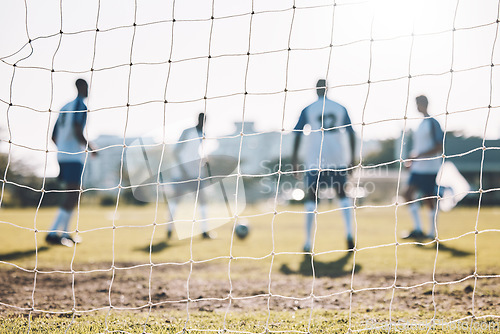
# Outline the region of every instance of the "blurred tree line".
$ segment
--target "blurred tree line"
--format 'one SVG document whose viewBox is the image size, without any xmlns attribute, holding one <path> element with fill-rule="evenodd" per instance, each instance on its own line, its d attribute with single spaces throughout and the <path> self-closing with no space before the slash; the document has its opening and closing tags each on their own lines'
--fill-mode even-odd
<svg viewBox="0 0 500 334">
<path fill-rule="evenodd" d="M 363 157 L 363 166 L 371 166 L 375 165 L 384 164 L 396 160 L 395 156 L 396 140 L 394 139 L 388 139 L 379 141 L 380 145 L 380 149 L 367 155 Z M 391 164 L 387 165 L 387 168 L 392 169 L 399 169 L 399 162 L 391 163 Z"/>
<path fill-rule="evenodd" d="M 20 160 L 10 159 L 8 153 L 4 152 L 0 152 L 0 197 L 3 191 L 3 196 L 1 200 L 0 207 L 37 207 L 40 202 L 42 185 L 47 192 L 43 195 L 41 206 L 58 206 L 60 202 L 61 193 L 57 192 L 49 192 L 52 190 L 61 190 L 64 188 L 57 178 L 45 178 L 45 185 L 43 182 L 43 178 L 36 176 L 30 168 Z M 85 192 L 82 196 L 81 203 L 105 206 L 112 206 L 116 205 L 117 195 L 117 191 L 102 191 L 96 190 Z M 145 205 L 146 203 L 139 201 L 134 197 L 131 189 L 122 189 L 120 197 L 120 203 L 131 205 Z M 123 185 L 128 186 L 128 176 L 124 175 Z"/>
<path fill-rule="evenodd" d="M 20 160 L 10 159 L 7 152 L 0 152 L 0 197 L 3 190 L 3 196 L 0 205 L 0 207 L 37 207 L 40 202 L 42 185 L 47 192 L 43 195 L 41 206 L 56 206 L 60 204 L 61 193 L 57 192 L 49 192 L 52 190 L 59 190 L 63 189 L 62 185 L 57 178 L 46 178 L 43 185 L 43 178 L 36 176 L 30 168 Z M 112 206 L 116 205 L 117 195 L 116 191 L 97 191 L 88 191 L 83 194 L 81 200 L 82 203 L 106 206 Z M 120 197 L 120 203 L 131 205 L 145 205 L 146 203 L 139 201 L 134 197 L 131 189 L 122 189 Z M 123 185 L 127 187 L 128 183 L 127 175 L 124 175 Z"/>
<path fill-rule="evenodd" d="M 0 152 L 0 182 L 2 198 L 1 207 L 36 207 L 39 203 L 42 195 L 41 190 L 43 183 L 43 179 L 34 175 L 28 166 L 18 160 L 10 159 L 8 153 Z M 58 194 L 54 193 L 46 193 L 41 204 L 53 206 L 58 204 Z M 57 189 L 57 180 L 51 179 L 46 179 L 44 189 Z"/>
</svg>

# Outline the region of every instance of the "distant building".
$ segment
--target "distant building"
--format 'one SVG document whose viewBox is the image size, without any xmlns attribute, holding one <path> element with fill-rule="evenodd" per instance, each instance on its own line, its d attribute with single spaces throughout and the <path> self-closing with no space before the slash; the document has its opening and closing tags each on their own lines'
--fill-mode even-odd
<svg viewBox="0 0 500 334">
<path fill-rule="evenodd" d="M 254 128 L 254 122 L 235 122 L 235 132 L 218 140 L 220 146 L 212 154 L 219 155 L 227 155 L 238 158 L 240 155 L 240 142 L 241 144 L 241 156 L 240 161 L 242 174 L 251 175 L 261 175 L 271 173 L 272 164 L 277 163 L 281 154 L 282 160 L 290 159 L 292 154 L 293 137 L 293 133 L 285 132 L 281 137 L 281 133 L 276 131 L 268 132 L 256 132 Z M 243 128 L 244 135 L 240 136 Z"/>
</svg>

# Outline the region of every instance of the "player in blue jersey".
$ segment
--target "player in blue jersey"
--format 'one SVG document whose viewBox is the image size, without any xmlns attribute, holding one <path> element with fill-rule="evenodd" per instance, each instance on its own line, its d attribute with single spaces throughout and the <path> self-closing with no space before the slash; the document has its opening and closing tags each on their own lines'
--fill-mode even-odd
<svg viewBox="0 0 500 334">
<path fill-rule="evenodd" d="M 69 224 L 72 214 L 77 203 L 85 158 L 85 150 L 87 145 L 87 141 L 83 133 L 87 118 L 86 107 L 84 100 L 88 95 L 88 85 L 86 81 L 82 79 L 78 79 L 75 84 L 77 88 L 78 94 L 76 98 L 63 107 L 54 127 L 52 138 L 57 147 L 58 151 L 57 157 L 60 169 L 59 178 L 65 185 L 66 192 L 63 193 L 63 201 L 54 220 L 49 232 L 46 237 L 46 242 L 50 244 L 58 244 L 68 246 L 72 246 L 75 242 L 69 234 Z M 58 231 L 64 231 L 61 235 Z M 89 144 L 89 149 L 92 149 Z"/>
<path fill-rule="evenodd" d="M 317 198 L 317 192 L 319 188 L 327 187 L 336 189 L 344 220 L 347 244 L 348 249 L 352 249 L 354 245 L 352 233 L 352 200 L 346 196 L 344 189 L 347 179 L 347 168 L 352 166 L 355 146 L 355 134 L 352 128 L 349 116 L 345 107 L 331 100 L 326 97 L 326 80 L 321 79 L 316 83 L 318 100 L 305 108 L 302 112 L 294 130 L 296 131 L 292 159 L 294 170 L 298 171 L 298 153 L 305 125 L 308 124 L 311 128 L 311 133 L 305 137 L 307 150 L 304 163 L 305 173 L 306 199 L 305 203 L 306 219 L 306 239 L 303 249 L 307 252 L 311 252 L 312 242 L 312 230 Z"/>
<path fill-rule="evenodd" d="M 417 194 L 424 197 L 428 197 L 437 196 L 436 178 L 442 163 L 441 155 L 443 151 L 443 138 L 444 134 L 438 121 L 430 116 L 427 110 L 428 104 L 428 99 L 424 95 L 416 97 L 417 110 L 426 118 L 420 124 L 413 138 L 413 146 L 411 156 L 412 160 L 406 165 L 410 165 L 410 176 L 407 189 L 404 194 L 406 201 L 414 201 Z M 427 237 L 433 239 L 435 236 L 435 226 L 437 214 L 436 209 L 436 198 L 424 199 L 423 204 L 429 208 L 430 231 L 426 234 L 422 231 L 421 223 L 419 214 L 420 202 L 416 202 L 409 204 L 409 209 L 413 220 L 414 226 L 413 230 L 402 238 L 407 238 L 422 239 Z"/>
</svg>

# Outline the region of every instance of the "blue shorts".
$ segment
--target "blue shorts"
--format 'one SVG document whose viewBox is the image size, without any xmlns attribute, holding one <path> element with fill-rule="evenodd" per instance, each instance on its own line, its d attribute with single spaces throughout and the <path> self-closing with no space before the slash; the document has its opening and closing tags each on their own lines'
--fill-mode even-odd
<svg viewBox="0 0 500 334">
<path fill-rule="evenodd" d="M 436 180 L 437 174 L 423 174 L 411 173 L 408 184 L 413 186 L 425 196 L 433 196 L 437 195 L 436 186 L 437 188 Z"/>
<path fill-rule="evenodd" d="M 343 193 L 344 186 L 347 181 L 347 171 L 338 172 L 340 171 L 321 171 L 319 178 L 319 189 L 330 188 L 336 188 L 338 193 Z M 305 177 L 305 183 L 307 191 L 311 190 L 315 192 L 318 182 L 318 171 L 307 171 Z"/>
<path fill-rule="evenodd" d="M 79 162 L 60 162 L 59 164 L 60 168 L 59 179 L 64 182 L 70 184 L 80 184 L 83 170 L 83 164 Z"/>
</svg>

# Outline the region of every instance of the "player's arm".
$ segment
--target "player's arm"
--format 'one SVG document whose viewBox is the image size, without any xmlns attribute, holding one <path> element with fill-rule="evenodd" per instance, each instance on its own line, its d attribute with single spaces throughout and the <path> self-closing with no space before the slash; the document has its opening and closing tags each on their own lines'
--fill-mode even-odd
<svg viewBox="0 0 500 334">
<path fill-rule="evenodd" d="M 88 143 L 88 142 L 84 136 L 83 133 L 83 126 L 82 128 L 81 124 L 75 123 L 73 129 L 74 127 L 74 132 L 77 139 L 82 145 L 87 145 Z"/>
<path fill-rule="evenodd" d="M 75 116 L 77 116 L 77 120 L 73 123 L 73 128 L 75 136 L 79 143 L 86 146 L 88 145 L 88 147 L 92 152 L 93 150 L 92 154 L 97 154 L 93 146 L 90 142 L 88 142 L 84 135 L 84 129 L 86 121 L 86 113 L 79 113 Z"/>
<path fill-rule="evenodd" d="M 355 159 L 355 155 L 356 137 L 354 131 L 351 126 L 350 128 L 349 126 L 348 131 L 350 144 L 351 154 L 351 165 L 354 165 L 356 160 Z"/>
<path fill-rule="evenodd" d="M 299 150 L 304 127 L 307 123 L 306 108 L 306 109 L 302 110 L 301 114 L 297 123 L 294 129 L 295 131 L 295 135 L 293 148 L 292 155 L 292 165 L 293 171 L 298 171 L 298 154 Z M 297 176 L 298 178 L 298 174 L 294 174 Z"/>
<path fill-rule="evenodd" d="M 293 171 L 297 171 L 298 169 L 298 153 L 301 141 L 302 135 L 302 133 L 300 132 L 295 132 L 295 136 L 294 141 L 292 156 L 292 165 Z"/>
<path fill-rule="evenodd" d="M 56 145 L 57 136 L 57 132 L 58 122 L 57 120 L 53 130 L 51 140 L 52 138 L 52 140 Z"/>
<path fill-rule="evenodd" d="M 433 148 L 416 156 L 415 155 L 415 159 L 423 158 L 434 157 L 442 154 L 442 143 L 437 143 Z"/>
</svg>

